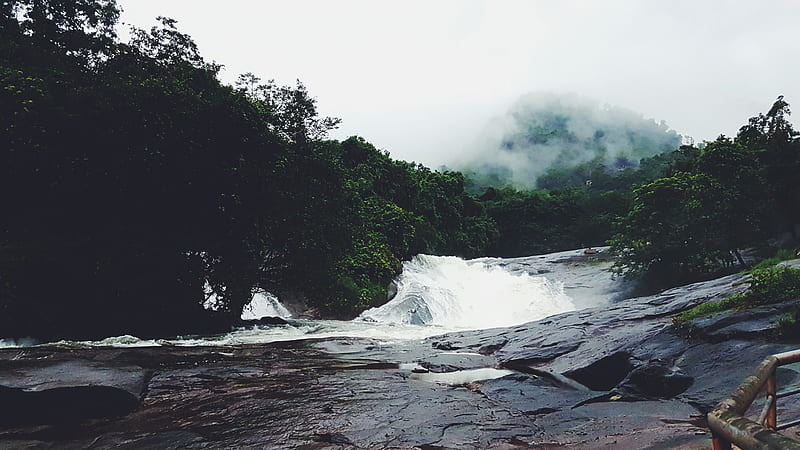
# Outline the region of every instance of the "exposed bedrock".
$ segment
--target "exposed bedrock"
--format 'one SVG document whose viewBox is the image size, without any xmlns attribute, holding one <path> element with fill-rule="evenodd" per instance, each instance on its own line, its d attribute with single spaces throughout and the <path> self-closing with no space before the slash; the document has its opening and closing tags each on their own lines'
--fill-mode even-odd
<svg viewBox="0 0 800 450">
<path fill-rule="evenodd" d="M 77 423 L 89 419 L 116 417 L 123 416 L 138 408 L 146 385 L 147 372 L 139 366 L 120 365 L 82 360 L 53 361 L 45 360 L 0 361 L 0 425 L 55 424 Z"/>
<path fill-rule="evenodd" d="M 69 348 L 0 349 L 0 399 L 6 414 L 0 427 L 0 448 L 233 448 L 515 448 L 528 446 L 583 448 L 701 448 L 710 446 L 703 414 L 728 395 L 767 355 L 796 348 L 798 343 L 774 341 L 775 323 L 791 305 L 774 305 L 745 312 L 724 312 L 693 321 L 689 329 L 676 329 L 670 318 L 677 312 L 743 291 L 747 285 L 744 275 L 731 276 L 677 288 L 653 296 L 613 301 L 603 306 L 565 313 L 520 326 L 454 333 L 418 341 L 388 343 L 372 339 L 338 338 L 223 347 Z M 790 366 L 777 370 L 780 387 L 800 383 L 800 371 Z M 793 420 L 792 411 L 800 411 L 799 402 L 791 397 L 780 400 L 780 420 Z M 86 412 L 75 406 L 77 399 L 86 400 Z M 49 417 L 43 410 L 57 411 Z"/>
</svg>

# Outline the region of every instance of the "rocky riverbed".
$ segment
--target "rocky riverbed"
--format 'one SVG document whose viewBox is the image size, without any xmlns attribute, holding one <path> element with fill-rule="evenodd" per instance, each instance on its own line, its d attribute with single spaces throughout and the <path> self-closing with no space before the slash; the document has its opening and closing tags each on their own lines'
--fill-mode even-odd
<svg viewBox="0 0 800 450">
<path fill-rule="evenodd" d="M 610 301 L 603 306 L 565 313 L 516 327 L 453 333 L 421 340 L 389 343 L 372 339 L 346 338 L 311 339 L 258 345 L 122 348 L 55 346 L 1 349 L 0 356 L 0 448 L 428 448 L 703 448 L 711 446 L 704 414 L 736 387 L 766 355 L 797 348 L 799 343 L 775 340 L 774 325 L 791 304 L 775 305 L 745 312 L 720 313 L 693 322 L 691 330 L 674 328 L 670 319 L 676 312 L 747 289 L 746 275 L 732 276 L 678 288 L 653 296 Z M 800 415 L 797 400 L 781 399 L 778 420 L 790 420 Z M 800 369 L 789 366 L 779 369 L 779 385 L 800 384 Z M 513 261 L 518 269 L 528 263 Z"/>
</svg>

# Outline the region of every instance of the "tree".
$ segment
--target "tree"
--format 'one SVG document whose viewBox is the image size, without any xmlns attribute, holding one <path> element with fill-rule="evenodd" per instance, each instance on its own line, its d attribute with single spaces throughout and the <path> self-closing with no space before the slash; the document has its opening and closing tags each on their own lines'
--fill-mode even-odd
<svg viewBox="0 0 800 450">
<path fill-rule="evenodd" d="M 612 249 L 622 257 L 614 266 L 614 271 L 630 278 L 645 278 L 657 285 L 664 286 L 678 282 L 700 278 L 716 270 L 720 262 L 727 262 L 730 257 L 723 238 L 709 230 L 717 230 L 726 217 L 716 207 L 716 202 L 723 190 L 722 186 L 709 176 L 682 172 L 670 177 L 662 178 L 635 189 L 631 210 L 621 221 L 619 233 L 611 241 Z"/>
<path fill-rule="evenodd" d="M 767 113 L 750 118 L 747 125 L 741 127 L 735 141 L 757 155 L 758 161 L 765 179 L 768 183 L 768 197 L 778 205 L 773 212 L 774 222 L 780 223 L 780 228 L 773 231 L 789 231 L 797 238 L 795 224 L 800 223 L 800 178 L 796 175 L 800 167 L 800 139 L 788 119 L 791 113 L 789 107 L 783 96 L 779 96 Z"/>
<path fill-rule="evenodd" d="M 119 43 L 112 32 L 119 14 L 112 0 L 20 0 L 2 3 L 0 63 L 0 199 L 7 213 L 0 216 L 0 328 L 6 336 L 34 335 L 44 338 L 93 338 L 115 334 L 146 336 L 219 331 L 235 321 L 255 290 L 303 293 L 330 316 L 349 317 L 384 300 L 387 282 L 400 270 L 400 261 L 422 251 L 473 256 L 482 252 L 497 232 L 482 207 L 465 194 L 463 176 L 455 172 L 436 172 L 418 164 L 396 161 L 359 137 L 340 142 L 324 137 L 340 120 L 317 115 L 316 102 L 301 83 L 287 88 L 246 73 L 234 88 L 219 83 L 219 65 L 206 63 L 190 36 L 178 31 L 175 20 L 159 17 L 161 24 L 148 30 L 133 30 L 130 43 Z M 57 295 L 40 289 L 43 276 L 60 289 Z M 202 305 L 213 296 L 217 311 L 207 311 Z"/>
</svg>

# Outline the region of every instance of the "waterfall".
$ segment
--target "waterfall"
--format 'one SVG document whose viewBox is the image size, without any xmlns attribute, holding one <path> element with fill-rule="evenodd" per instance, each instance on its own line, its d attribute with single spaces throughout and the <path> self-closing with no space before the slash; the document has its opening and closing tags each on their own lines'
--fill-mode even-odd
<svg viewBox="0 0 800 450">
<path fill-rule="evenodd" d="M 244 307 L 241 317 L 243 320 L 256 319 L 269 316 L 270 317 L 291 318 L 290 312 L 279 301 L 277 297 L 270 293 L 265 291 L 260 291 L 255 293 L 250 303 Z"/>
<path fill-rule="evenodd" d="M 385 305 L 365 311 L 357 319 L 382 323 L 428 324 L 459 328 L 488 328 L 520 324 L 575 309 L 572 300 L 564 292 L 562 283 L 524 273 L 514 274 L 487 259 L 466 261 L 461 258 L 424 255 L 419 255 L 403 265 L 403 271 L 397 280 L 397 295 Z"/>
</svg>

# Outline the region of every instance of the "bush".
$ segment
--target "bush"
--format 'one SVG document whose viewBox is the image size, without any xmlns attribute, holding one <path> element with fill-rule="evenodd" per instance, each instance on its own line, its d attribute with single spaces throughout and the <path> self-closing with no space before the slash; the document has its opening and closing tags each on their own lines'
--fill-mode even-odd
<svg viewBox="0 0 800 450">
<path fill-rule="evenodd" d="M 783 261 L 795 259 L 799 256 L 800 250 L 796 249 L 779 249 L 774 256 L 763 260 L 751 268 L 748 272 L 751 273 L 755 270 L 763 269 L 774 266 Z"/>
<path fill-rule="evenodd" d="M 800 270 L 782 266 L 775 266 L 766 268 L 752 270 L 752 278 L 750 288 L 747 292 L 729 297 L 716 302 L 709 302 L 699 305 L 676 316 L 672 321 L 678 326 L 684 325 L 694 319 L 718 312 L 736 309 L 742 310 L 761 305 L 783 302 L 800 298 Z"/>
<path fill-rule="evenodd" d="M 795 269 L 783 266 L 776 266 L 770 268 L 752 271 L 752 280 L 750 289 L 745 295 L 755 304 L 760 304 L 777 303 L 799 298 L 800 296 L 800 270 Z"/>
</svg>

